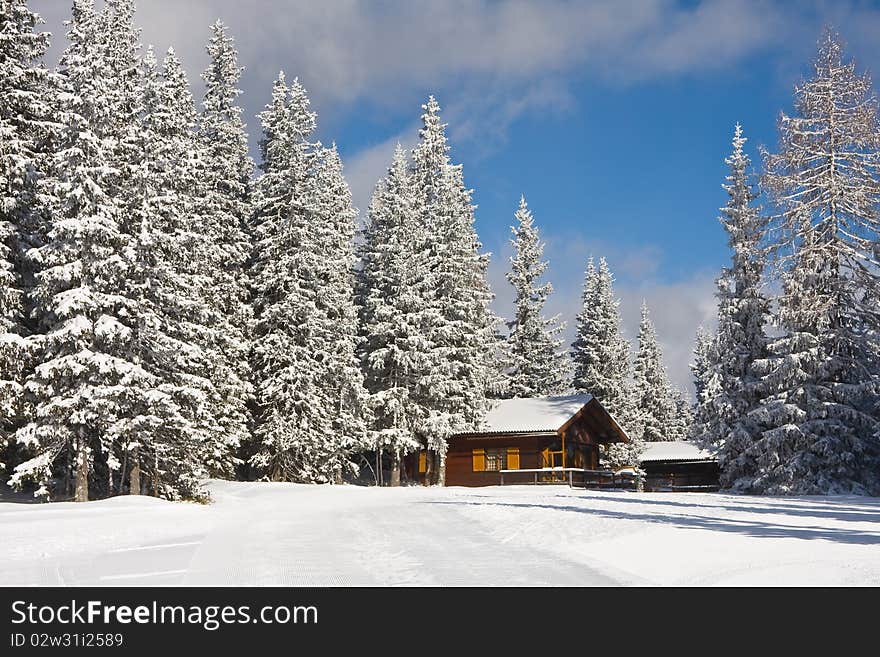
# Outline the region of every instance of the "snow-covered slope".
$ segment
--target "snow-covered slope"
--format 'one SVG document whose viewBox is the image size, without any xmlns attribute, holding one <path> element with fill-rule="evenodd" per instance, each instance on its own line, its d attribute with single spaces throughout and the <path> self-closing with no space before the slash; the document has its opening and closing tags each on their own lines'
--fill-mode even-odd
<svg viewBox="0 0 880 657">
<path fill-rule="evenodd" d="M 704 585 L 880 585 L 880 499 L 835 497 L 763 498 L 708 494 L 640 494 L 624 492 L 587 492 L 564 487 L 420 488 L 383 489 L 340 486 L 212 482 L 213 505 L 169 503 L 149 498 L 124 497 L 82 504 L 30 505 L 0 502 L 0 584 L 7 585 L 603 585 L 619 584 Z"/>
</svg>

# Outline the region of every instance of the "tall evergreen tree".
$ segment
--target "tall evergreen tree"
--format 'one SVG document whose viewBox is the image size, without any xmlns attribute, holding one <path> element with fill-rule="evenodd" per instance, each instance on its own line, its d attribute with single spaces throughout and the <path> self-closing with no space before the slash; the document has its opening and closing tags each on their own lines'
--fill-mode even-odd
<svg viewBox="0 0 880 657">
<path fill-rule="evenodd" d="M 732 153 L 725 161 L 730 169 L 724 187 L 728 194 L 728 202 L 722 210 L 721 223 L 728 235 L 733 264 L 723 270 L 718 280 L 718 328 L 714 338 L 698 335 L 696 372 L 697 376 L 697 406 L 691 436 L 703 445 L 717 448 L 724 487 L 735 487 L 737 482 L 754 476 L 754 464 L 750 455 L 751 446 L 756 436 L 756 427 L 749 414 L 760 402 L 762 384 L 755 365 L 767 356 L 765 328 L 769 315 L 769 303 L 761 291 L 765 260 L 761 244 L 764 222 L 754 202 L 758 195 L 750 181 L 750 161 L 743 149 L 746 139 L 742 134 L 741 126 L 737 123 L 734 133 Z"/>
<path fill-rule="evenodd" d="M 641 441 L 641 423 L 636 402 L 632 379 L 632 369 L 629 358 L 630 346 L 622 333 L 622 320 L 619 310 L 619 301 L 614 294 L 612 273 L 605 259 L 600 259 L 598 270 L 590 257 L 587 267 L 582 296 L 582 306 L 577 318 L 576 336 L 572 346 L 572 359 L 574 366 L 573 386 L 576 392 L 593 394 L 621 425 L 633 442 L 629 445 L 614 445 L 602 451 L 603 460 L 611 466 L 635 465 L 643 448 Z"/>
<path fill-rule="evenodd" d="M 700 324 L 696 332 L 693 352 L 694 358 L 693 362 L 689 366 L 694 378 L 695 395 L 698 403 L 712 375 L 711 371 L 716 362 L 716 358 L 713 352 L 714 346 L 714 335 Z"/>
<path fill-rule="evenodd" d="M 199 183 L 203 193 L 198 211 L 203 216 L 202 233 L 212 248 L 206 249 L 206 272 L 210 278 L 205 287 L 206 298 L 211 308 L 214 331 L 214 348 L 217 358 L 211 378 L 219 396 L 215 411 L 218 424 L 226 437 L 226 448 L 211 465 L 212 474 L 228 476 L 232 474 L 230 452 L 247 441 L 250 420 L 248 406 L 253 394 L 249 370 L 247 332 L 251 315 L 244 268 L 250 255 L 250 243 L 246 229 L 250 212 L 251 178 L 254 166 L 248 152 L 247 136 L 237 99 L 241 92 L 238 87 L 243 68 L 239 67 L 234 43 L 221 20 L 211 25 L 212 37 L 206 48 L 211 62 L 202 75 L 206 87 L 202 112 L 197 123 L 200 146 L 204 153 Z"/>
<path fill-rule="evenodd" d="M 198 483 L 207 462 L 213 474 L 228 450 L 225 443 L 237 437 L 216 421 L 223 409 L 213 382 L 227 377 L 211 376 L 222 362 L 213 343 L 223 313 L 210 314 L 200 291 L 216 288 L 208 275 L 222 258 L 209 259 L 214 241 L 197 201 L 205 197 L 200 166 L 204 160 L 194 136 L 195 108 L 183 68 L 171 48 L 165 58 L 160 77 L 151 62 L 145 72 L 140 66 L 139 30 L 134 23 L 134 0 L 108 0 L 96 23 L 97 42 L 104 78 L 109 120 L 99 127 L 109 145 L 108 156 L 112 173 L 108 178 L 108 195 L 117 207 L 116 215 L 120 232 L 129 245 L 124 252 L 129 267 L 124 295 L 132 301 L 124 313 L 132 329 L 130 342 L 119 347 L 149 376 L 131 384 L 126 406 L 104 433 L 109 491 L 142 492 L 141 473 L 147 475 L 153 494 L 165 497 L 199 496 Z M 135 259 L 127 257 L 133 247 Z"/>
<path fill-rule="evenodd" d="M 343 173 L 343 165 L 334 143 L 330 148 L 321 148 L 314 179 L 315 195 L 313 216 L 319 232 L 315 241 L 320 259 L 317 263 L 313 294 L 317 300 L 321 332 L 312 331 L 315 346 L 327 355 L 322 360 L 322 391 L 332 418 L 327 436 L 332 451 L 327 458 L 338 480 L 343 471 L 351 469 L 351 455 L 367 446 L 366 425 L 364 418 L 366 399 L 363 376 L 357 357 L 358 331 L 358 317 L 355 299 L 355 271 L 356 257 L 354 240 L 356 231 L 357 211 L 353 206 L 351 193 Z"/>
<path fill-rule="evenodd" d="M 678 440 L 684 440 L 688 438 L 692 430 L 693 418 L 693 407 L 686 392 L 675 385 L 672 389 L 672 395 L 675 412 L 674 414 L 672 435 L 676 436 Z"/>
<path fill-rule="evenodd" d="M 685 438 L 678 417 L 679 410 L 676 405 L 675 396 L 662 361 L 662 353 L 658 343 L 654 326 L 650 319 L 647 304 L 642 304 L 638 340 L 638 351 L 635 362 L 634 375 L 634 385 L 635 397 L 643 428 L 643 441 L 656 441 L 681 440 Z"/>
<path fill-rule="evenodd" d="M 419 429 L 432 456 L 428 461 L 427 481 L 444 481 L 446 441 L 453 433 L 478 426 L 483 419 L 488 406 L 487 393 L 494 380 L 493 360 L 495 356 L 497 320 L 488 308 L 492 298 L 486 277 L 489 256 L 480 253 L 481 245 L 474 229 L 474 207 L 471 203 L 471 191 L 465 187 L 461 165 L 451 165 L 444 123 L 440 122 L 438 102 L 431 96 L 423 108 L 420 142 L 414 150 L 412 182 L 416 191 L 415 201 L 419 228 L 419 270 L 414 285 L 424 304 L 420 320 L 427 340 L 428 356 L 419 384 L 420 403 L 428 412 Z"/>
<path fill-rule="evenodd" d="M 33 272 L 26 255 L 28 249 L 40 245 L 45 237 L 42 227 L 44 216 L 43 203 L 38 196 L 38 184 L 44 173 L 45 161 L 55 126 L 50 115 L 51 75 L 43 66 L 42 59 L 49 45 L 49 34 L 35 31 L 41 22 L 39 15 L 29 9 L 27 0 L 0 0 L 0 140 L 0 471 L 15 464 L 17 447 L 13 434 L 22 425 L 25 416 L 22 385 L 28 369 L 29 351 L 24 338 L 31 332 L 32 325 L 29 319 L 29 291 L 33 284 Z"/>
<path fill-rule="evenodd" d="M 251 462 L 271 479 L 312 482 L 337 481 L 349 466 L 351 453 L 360 437 L 357 417 L 362 396 L 354 353 L 353 250 L 354 213 L 335 149 L 325 150 L 309 139 L 317 124 L 304 88 L 295 80 L 289 89 L 282 73 L 274 85 L 272 101 L 260 116 L 263 127 L 261 176 L 257 182 L 255 197 L 255 238 L 253 291 L 256 302 L 254 323 L 253 368 L 258 384 L 256 430 L 259 447 Z"/>
<path fill-rule="evenodd" d="M 779 301 L 778 322 L 787 334 L 773 344 L 765 378 L 772 394 L 755 416 L 764 429 L 751 450 L 758 476 L 740 485 L 748 491 L 770 493 L 865 493 L 880 489 L 876 409 L 878 310 L 877 246 L 880 229 L 877 207 L 880 200 L 880 139 L 877 127 L 877 101 L 868 76 L 857 74 L 854 62 L 845 60 L 839 37 L 828 30 L 821 38 L 811 77 L 795 88 L 795 113 L 779 117 L 779 152 L 765 155 L 765 185 L 778 211 L 770 237 L 775 237 L 781 264 L 783 293 Z"/>
<path fill-rule="evenodd" d="M 45 335 L 39 342 L 39 363 L 26 384 L 26 391 L 34 405 L 33 420 L 16 433 L 37 455 L 16 467 L 11 481 L 15 486 L 34 479 L 40 495 L 69 496 L 71 484 L 76 501 L 87 501 L 96 462 L 112 463 L 112 445 L 102 429 L 125 412 L 129 387 L 149 377 L 129 358 L 127 341 L 133 328 L 127 325 L 132 300 L 119 291 L 126 289 L 127 262 L 122 255 L 133 246 L 120 226 L 119 205 L 110 194 L 121 173 L 113 166 L 115 141 L 104 138 L 113 123 L 111 84 L 106 73 L 106 43 L 91 1 L 75 0 L 68 36 L 70 43 L 60 61 L 61 87 L 55 111 L 64 125 L 44 188 L 52 206 L 48 244 L 31 251 L 38 270 L 34 298 Z"/>
<path fill-rule="evenodd" d="M 214 315 L 202 292 L 211 277 L 205 273 L 206 241 L 202 232 L 205 221 L 198 213 L 202 162 L 194 138 L 195 107 L 183 69 L 172 48 L 168 51 L 159 74 L 152 51 L 145 57 L 143 114 L 140 125 L 144 161 L 141 174 L 144 185 L 137 242 L 136 266 L 129 278 L 133 294 L 137 299 L 137 360 L 156 380 L 155 391 L 145 391 L 144 396 L 152 405 L 139 408 L 131 421 L 121 425 L 130 431 L 124 436 L 124 459 L 129 471 L 129 493 L 141 492 L 140 473 L 148 475 L 154 493 L 167 497 L 197 494 L 198 480 L 225 455 L 227 435 L 217 419 L 218 395 L 211 376 L 218 364 L 212 340 Z"/>
<path fill-rule="evenodd" d="M 194 109 L 180 63 L 170 54 L 160 78 L 150 53 L 143 73 L 138 66 L 138 32 L 133 23 L 134 6 L 129 0 L 109 0 L 100 15 L 87 0 L 75 2 L 69 45 L 60 62 L 60 101 L 55 109 L 65 124 L 43 188 L 52 208 L 47 244 L 31 251 L 38 268 L 34 298 L 44 334 L 38 341 L 40 363 L 25 385 L 34 406 L 33 420 L 17 433 L 37 455 L 16 468 L 13 484 L 36 480 L 39 494 L 63 498 L 71 493 L 79 501 L 124 491 L 142 493 L 142 475 L 146 475 L 152 494 L 170 498 L 198 496 L 211 419 L 207 411 L 212 386 L 201 374 L 212 359 L 201 350 L 200 338 L 207 323 L 197 292 L 200 281 L 191 269 L 196 258 L 191 191 L 194 187 L 192 136 Z"/>
<path fill-rule="evenodd" d="M 515 253 L 510 259 L 511 270 L 505 275 L 515 291 L 515 312 L 513 320 L 508 322 L 507 355 L 511 368 L 508 374 L 508 395 L 514 397 L 544 396 L 563 393 L 567 388 L 570 376 L 568 356 L 560 349 L 562 342 L 558 337 L 566 327 L 557 316 L 545 319 L 543 312 L 547 299 L 552 292 L 551 283 L 538 284 L 550 263 L 542 260 L 544 248 L 532 215 L 523 196 L 515 215 L 517 225 L 512 228 Z"/>
<path fill-rule="evenodd" d="M 417 255 L 415 201 L 405 151 L 398 145 L 386 176 L 377 186 L 370 205 L 360 255 L 362 265 L 358 281 L 361 343 L 359 351 L 373 419 L 374 442 L 379 450 L 389 450 L 392 460 L 391 485 L 400 484 L 402 457 L 420 447 L 415 435 L 415 425 L 424 412 L 415 402 L 419 372 L 424 370 L 424 337 L 417 320 L 422 308 L 413 286 Z"/>
</svg>

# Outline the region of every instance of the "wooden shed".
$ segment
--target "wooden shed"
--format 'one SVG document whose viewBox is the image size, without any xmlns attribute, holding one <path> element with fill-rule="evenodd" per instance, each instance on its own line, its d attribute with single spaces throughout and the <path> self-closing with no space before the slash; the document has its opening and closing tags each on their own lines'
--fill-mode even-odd
<svg viewBox="0 0 880 657">
<path fill-rule="evenodd" d="M 574 468 L 597 469 L 599 464 L 599 444 L 630 441 L 625 432 L 595 398 L 588 394 L 566 396 L 510 399 L 498 401 L 487 415 L 484 425 L 477 431 L 458 434 L 449 439 L 446 461 L 446 486 L 483 486 L 501 484 L 501 470 L 532 470 L 542 468 Z M 411 456 L 407 463 L 408 479 L 424 480 L 425 452 Z M 532 474 L 518 482 L 514 472 L 505 474 L 505 483 L 530 483 Z M 555 475 L 551 471 L 540 476 L 552 479 Z"/>
<path fill-rule="evenodd" d="M 646 491 L 713 491 L 719 488 L 719 468 L 717 459 L 713 453 L 686 441 L 645 442 L 645 449 L 640 458 L 641 467 L 645 472 L 645 482 L 644 486 Z"/>
</svg>

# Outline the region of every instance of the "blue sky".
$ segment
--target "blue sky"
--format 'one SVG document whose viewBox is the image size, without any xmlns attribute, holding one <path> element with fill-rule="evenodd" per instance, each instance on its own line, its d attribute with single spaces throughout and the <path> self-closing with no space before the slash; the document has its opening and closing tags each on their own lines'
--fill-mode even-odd
<svg viewBox="0 0 880 657">
<path fill-rule="evenodd" d="M 494 252 L 490 275 L 500 313 L 507 312 L 512 294 L 504 279 L 510 227 L 520 194 L 525 194 L 546 240 L 550 279 L 557 290 L 548 305 L 573 323 L 587 256 L 606 256 L 617 278 L 627 334 L 634 339 L 639 305 L 644 297 L 651 306 L 671 377 L 676 384 L 689 387 L 688 364 L 694 331 L 700 323 L 711 324 L 714 309 L 713 280 L 728 258 L 725 237 L 716 219 L 725 198 L 721 185 L 734 122 L 742 122 L 755 162 L 759 143 L 774 148 L 777 113 L 790 109 L 793 86 L 807 71 L 822 24 L 832 23 L 849 43 L 849 51 L 864 69 L 880 68 L 880 5 L 858 1 L 786 3 L 757 0 L 604 0 L 573 2 L 546 0 L 423 0 L 378 2 L 285 0 L 140 0 L 138 14 L 144 41 L 162 51 L 172 45 L 184 61 L 198 98 L 210 23 L 220 16 L 236 37 L 245 71 L 242 100 L 254 147 L 259 136 L 255 115 L 268 100 L 271 84 L 279 69 L 300 78 L 313 97 L 322 141 L 337 141 L 357 205 L 365 209 L 374 182 L 382 175 L 397 141 L 411 147 L 417 137 L 420 104 L 433 92 L 444 109 L 455 161 L 463 164 L 467 184 L 474 189 L 478 230 L 486 249 Z M 70 3 L 65 0 L 31 0 L 31 6 L 46 18 L 46 28 L 60 37 Z M 56 37 L 50 62 L 64 43 Z"/>
</svg>

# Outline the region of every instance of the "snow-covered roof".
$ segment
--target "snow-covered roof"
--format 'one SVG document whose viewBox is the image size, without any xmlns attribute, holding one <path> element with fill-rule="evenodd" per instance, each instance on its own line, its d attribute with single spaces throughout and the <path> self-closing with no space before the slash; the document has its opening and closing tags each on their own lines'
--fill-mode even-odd
<svg viewBox="0 0 880 657">
<path fill-rule="evenodd" d="M 639 459 L 643 462 L 660 461 L 698 461 L 711 460 L 715 458 L 712 452 L 700 448 L 696 445 L 692 443 L 683 441 L 662 441 L 658 442 L 646 442 L 644 451 Z"/>
<path fill-rule="evenodd" d="M 526 398 L 516 398 L 499 401 L 488 413 L 481 433 L 536 432 L 540 431 L 555 432 L 561 428 L 593 398 L 589 393 L 565 396 Z"/>
</svg>

